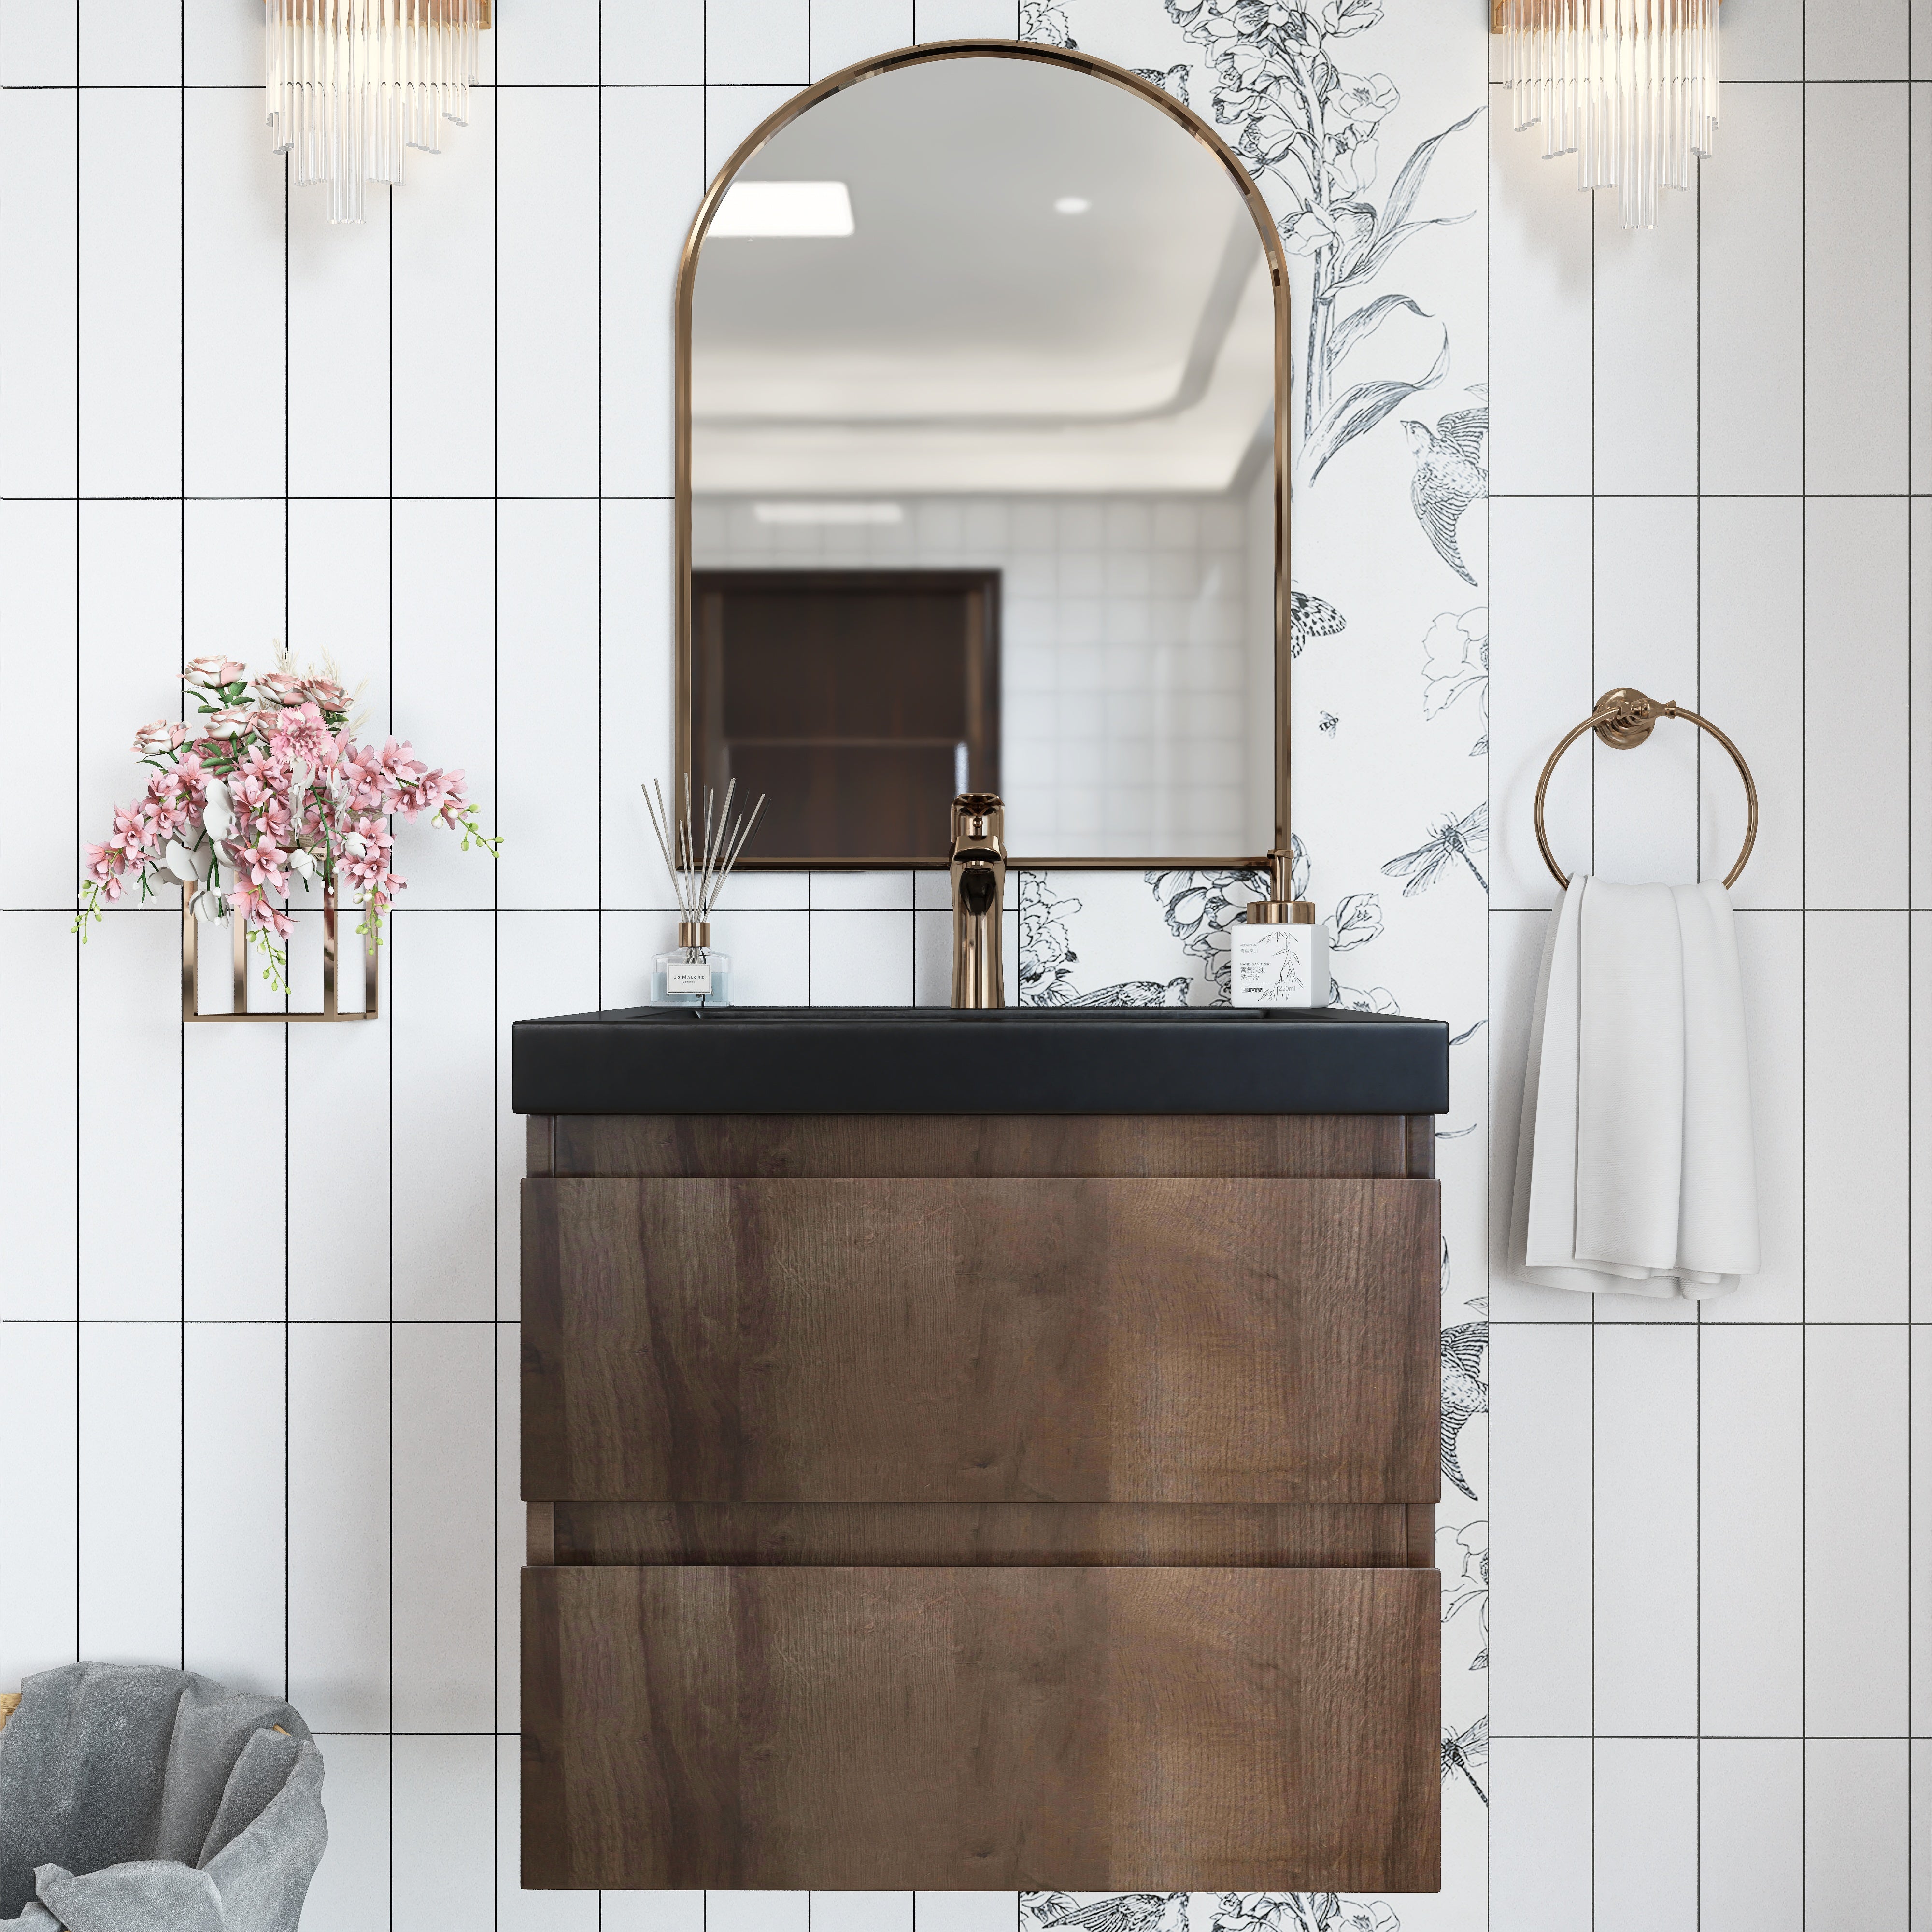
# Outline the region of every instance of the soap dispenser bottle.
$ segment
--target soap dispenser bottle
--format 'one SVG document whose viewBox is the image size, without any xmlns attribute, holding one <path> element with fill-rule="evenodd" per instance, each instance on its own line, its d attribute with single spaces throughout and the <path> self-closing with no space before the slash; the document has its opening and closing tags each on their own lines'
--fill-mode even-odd
<svg viewBox="0 0 1932 1932">
<path fill-rule="evenodd" d="M 1292 1008 L 1328 1005 L 1330 990 L 1326 928 L 1316 920 L 1313 904 L 1290 897 L 1291 854 L 1277 849 L 1270 854 L 1268 896 L 1248 904 L 1244 920 L 1232 928 L 1232 1004 L 1237 1007 Z"/>
</svg>

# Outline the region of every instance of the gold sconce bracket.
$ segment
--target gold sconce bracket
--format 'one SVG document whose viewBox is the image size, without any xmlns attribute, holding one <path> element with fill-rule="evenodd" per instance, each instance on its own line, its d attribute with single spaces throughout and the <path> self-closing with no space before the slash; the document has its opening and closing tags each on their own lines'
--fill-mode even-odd
<svg viewBox="0 0 1932 1932">
<path fill-rule="evenodd" d="M 251 1012 L 248 1005 L 248 952 L 244 928 L 239 917 L 231 912 L 226 922 L 231 937 L 232 1008 L 227 1012 L 203 1012 L 199 1007 L 198 969 L 199 925 L 190 908 L 190 895 L 184 892 L 182 946 L 182 1016 L 184 1022 L 327 1022 L 374 1020 L 380 1017 L 379 944 L 373 926 L 364 938 L 364 1010 L 341 1010 L 338 994 L 338 906 L 333 888 L 326 888 L 323 901 L 323 1006 L 320 1011 Z"/>
</svg>

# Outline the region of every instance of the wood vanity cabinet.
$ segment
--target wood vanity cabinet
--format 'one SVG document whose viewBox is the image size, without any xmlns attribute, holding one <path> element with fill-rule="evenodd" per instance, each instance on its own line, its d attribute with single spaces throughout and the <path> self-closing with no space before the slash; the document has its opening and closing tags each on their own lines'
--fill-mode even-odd
<svg viewBox="0 0 1932 1932">
<path fill-rule="evenodd" d="M 1438 1885 L 1438 1578 L 1431 1564 L 1438 1474 L 1439 1216 L 1430 1118 L 1397 1115 L 533 1115 L 523 1202 L 523 1480 L 530 1539 L 523 1587 L 523 1882 L 531 1888 L 1432 1891 Z"/>
</svg>

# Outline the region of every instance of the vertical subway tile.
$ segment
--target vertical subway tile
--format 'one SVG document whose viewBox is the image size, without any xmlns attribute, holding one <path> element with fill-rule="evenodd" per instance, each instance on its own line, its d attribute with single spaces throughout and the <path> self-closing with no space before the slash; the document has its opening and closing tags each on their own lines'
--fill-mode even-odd
<svg viewBox="0 0 1932 1932">
<path fill-rule="evenodd" d="M 386 1736 L 338 1735 L 317 1736 L 326 1768 L 324 1798 L 329 1833 L 328 1850 L 313 1876 L 302 1913 L 302 1932 L 364 1932 L 388 1924 L 392 1809 L 391 1739 Z"/>
<path fill-rule="evenodd" d="M 494 1359 L 492 1412 L 495 1420 L 494 1487 L 495 1628 L 495 1730 L 515 1732 L 520 1723 L 520 1576 L 528 1552 L 528 1515 L 521 1492 L 520 1384 L 520 1327 L 514 1320 L 493 1324 Z"/>
<path fill-rule="evenodd" d="M 178 915 L 164 911 L 116 911 L 94 926 L 81 956 L 79 1012 L 79 1280 L 80 1314 L 88 1318 L 167 1318 L 181 1313 L 182 1127 L 180 1113 L 179 928 Z"/>
<path fill-rule="evenodd" d="M 1909 290 L 1907 83 L 1886 85 L 1811 82 L 1805 89 L 1805 486 L 1810 491 L 1850 494 L 1901 491 L 1908 488 Z"/>
<path fill-rule="evenodd" d="M 603 632 L 618 645 L 600 653 L 602 796 L 602 900 L 608 906 L 650 907 L 670 904 L 669 886 L 644 810 L 640 786 L 654 780 L 670 795 L 674 777 L 671 658 L 673 650 L 671 506 L 663 502 L 606 502 L 601 507 Z M 726 904 L 740 904 L 748 875 L 740 875 L 728 890 Z"/>
<path fill-rule="evenodd" d="M 1591 1729 L 1592 1688 L 1592 1333 L 1586 1328 L 1540 1324 L 1498 1326 L 1492 1334 L 1490 1379 L 1496 1404 L 1490 1427 L 1489 1500 L 1492 1531 L 1491 1712 L 1492 1729 L 1501 1735 L 1588 1735 Z"/>
<path fill-rule="evenodd" d="M 1717 154 L 1700 166 L 1699 297 L 1701 488 L 1712 493 L 1793 492 L 1804 488 L 1804 98 L 1794 74 L 1792 85 L 1724 86 Z M 1725 21 L 1726 64 L 1732 23 Z"/>
<path fill-rule="evenodd" d="M 14 84 L 0 94 L 0 167 L 11 183 L 34 182 L 33 192 L 14 192 L 0 203 L 0 257 L 8 262 L 10 298 L 4 324 L 8 360 L 17 374 L 0 389 L 0 493 L 8 496 L 71 495 L 76 490 L 77 184 L 78 94 L 64 89 L 26 92 Z M 17 22 L 11 9 L 0 30 L 0 44 L 11 40 Z"/>
<path fill-rule="evenodd" d="M 1909 595 L 1911 578 L 1908 506 L 1903 498 L 1814 499 L 1806 505 L 1805 812 L 1808 904 L 1823 907 L 1899 907 L 1908 903 L 1910 746 Z"/>
<path fill-rule="evenodd" d="M 288 294 L 287 488 L 298 496 L 376 496 L 391 488 L 392 203 L 404 191 L 373 182 L 368 186 L 365 218 L 360 223 L 330 224 L 323 187 L 292 188 L 289 200 L 286 272 Z M 396 429 L 404 434 L 425 417 L 418 398 L 416 409 L 396 411 Z M 442 333 L 446 338 L 461 327 L 457 318 L 446 315 Z M 410 157 L 417 165 L 434 165 L 422 156 Z"/>
<path fill-rule="evenodd" d="M 770 115 L 788 103 L 796 89 L 790 85 L 709 86 L 705 94 L 705 168 L 706 184 L 716 176 L 737 148 Z"/>
<path fill-rule="evenodd" d="M 1654 229 L 1630 231 L 1619 226 L 1615 196 L 1594 196 L 1594 424 L 1596 490 L 1611 495 L 1693 493 L 1699 476 L 1699 226 L 1694 194 L 1666 196 Z"/>
<path fill-rule="evenodd" d="M 1800 82 L 1804 76 L 1805 0 L 1754 0 L 1754 5 L 1736 10 L 1736 17 L 1723 19 L 1722 70 L 1727 80 Z M 1724 127 L 1728 132 L 1730 108 L 1725 107 Z"/>
<path fill-rule="evenodd" d="M 106 1662 L 179 1664 L 182 1644 L 182 1328 L 177 1322 L 112 1321 L 84 1323 L 81 1330 L 77 1411 L 79 1444 L 79 1649 L 82 1657 Z"/>
<path fill-rule="evenodd" d="M 286 1664 L 286 1330 L 278 1322 L 190 1322 L 183 1330 L 183 1654 L 185 1666 L 230 1685 L 277 1696 L 284 1694 Z M 242 1028 L 205 1030 L 270 1034 L 274 1029 Z"/>
<path fill-rule="evenodd" d="M 180 1029 L 180 1104 L 183 1138 L 182 1311 L 191 1320 L 278 1320 L 285 1315 L 289 1168 L 286 1130 L 286 1028 L 254 1025 L 187 1025 Z M 225 1218 L 234 1200 L 248 1202 L 250 1238 L 242 1243 L 221 1238 Z M 218 977 L 229 957 L 227 928 L 202 929 Z M 237 1131 L 237 1096 L 247 1095 L 248 1130 Z M 203 993 L 209 1004 L 230 996 Z M 251 977 L 259 972 L 259 960 L 251 959 Z M 257 979 L 250 997 L 262 992 Z"/>
<path fill-rule="evenodd" d="M 1909 1118 L 1920 1126 L 1911 1137 L 1910 1186 L 1911 1319 L 1932 1322 L 1932 1134 L 1924 1131 L 1923 1124 L 1932 1120 L 1932 914 L 1916 912 L 1910 915 L 1911 981 L 1910 1079 Z"/>
<path fill-rule="evenodd" d="M 605 94 L 602 146 L 602 314 L 605 339 L 622 350 L 607 358 L 603 372 L 600 422 L 604 490 L 614 495 L 669 496 L 672 489 L 673 309 L 680 249 L 704 188 L 702 96 L 695 89 L 612 89 Z"/>
<path fill-rule="evenodd" d="M 499 902 L 508 908 L 593 907 L 599 902 L 598 839 L 599 774 L 597 747 L 584 741 L 599 712 L 598 506 L 591 502 L 503 502 L 498 508 L 497 704 L 500 716 L 515 721 L 518 742 L 555 748 L 556 755 L 507 759 L 498 777 L 499 830 L 506 842 L 497 866 Z"/>
<path fill-rule="evenodd" d="M 704 79 L 704 0 L 660 0 L 647 11 L 621 0 L 603 0 L 602 32 L 602 76 L 607 90 L 618 86 L 700 86 Z"/>
<path fill-rule="evenodd" d="M 24 796 L 67 802 L 74 791 L 74 742 L 78 692 L 78 506 L 74 502 L 0 502 L 0 579 L 7 586 L 9 688 L 18 714 L 38 720 L 40 729 L 15 734 L 14 782 Z M 66 908 L 73 904 L 81 859 L 73 813 L 64 808 L 37 811 L 18 825 L 0 857 L 0 903 L 11 908 Z"/>
<path fill-rule="evenodd" d="M 164 495 L 180 490 L 182 453 L 182 96 L 176 92 L 125 88 L 86 92 L 80 96 L 79 266 L 80 489 L 91 495 Z"/>
<path fill-rule="evenodd" d="M 709 1892 L 704 1894 L 706 1932 L 809 1932 L 809 1896 L 808 1893 L 753 1891 Z"/>
<path fill-rule="evenodd" d="M 584 88 L 532 87 L 507 90 L 497 96 L 497 488 L 508 496 L 592 494 L 598 488 L 598 105 L 596 93 Z"/>
<path fill-rule="evenodd" d="M 183 94 L 182 258 L 184 481 L 188 494 L 213 496 L 280 495 L 289 430 L 284 355 L 286 161 L 270 152 L 259 92 L 202 88 Z M 338 406 L 352 410 L 356 395 L 377 386 L 380 362 L 361 355 L 316 378 L 332 383 Z"/>
<path fill-rule="evenodd" d="M 398 1730 L 488 1732 L 494 1727 L 494 1324 L 487 1322 L 397 1322 L 394 1331 L 392 1526 L 394 1723 Z"/>
<path fill-rule="evenodd" d="M 76 952 L 70 913 L 64 910 L 9 912 L 0 921 L 0 984 L 27 990 L 0 1007 L 0 1057 L 15 1098 L 0 1114 L 0 1224 L 8 1230 L 7 1267 L 0 1292 L 0 1321 L 73 1318 L 76 1316 L 79 1230 L 76 1226 L 78 1100 L 75 1072 L 78 1048 Z"/>
<path fill-rule="evenodd" d="M 910 909 L 898 911 L 815 911 L 810 916 L 811 1001 L 814 1006 L 907 1006 L 914 1003 L 915 915 Z"/>
<path fill-rule="evenodd" d="M 1806 75 L 1812 81 L 1870 81 L 1906 78 L 1908 74 L 1908 47 L 1910 34 L 1910 0 L 1834 0 L 1829 7 L 1807 7 L 1804 16 Z"/>
<path fill-rule="evenodd" d="M 1594 1400 L 1594 1728 L 1600 1736 L 1694 1736 L 1697 1727 L 1698 1576 L 1698 1337 L 1690 1327 L 1600 1326 L 1595 1337 Z"/>
<path fill-rule="evenodd" d="M 495 1088 L 492 1039 L 496 950 L 488 914 L 403 910 L 391 916 L 395 1048 L 392 1180 L 395 1313 L 417 1318 L 484 1318 L 493 1313 L 495 1296 L 494 1223 Z"/>
<path fill-rule="evenodd" d="M 33 1552 L 32 1562 L 11 1562 L 0 1568 L 0 1680 L 16 1687 L 24 1675 L 73 1660 L 78 1653 L 78 1494 L 80 1450 L 77 1415 L 79 1324 L 9 1320 L 0 1325 L 0 1382 L 10 1393 L 0 1407 L 0 1464 L 9 1472 L 9 1534 L 19 1549 Z"/>
<path fill-rule="evenodd" d="M 260 671 L 273 668 L 274 643 L 286 633 L 287 580 L 284 505 L 278 497 L 258 501 L 190 501 L 182 507 L 182 602 L 185 657 L 225 653 Z"/>
<path fill-rule="evenodd" d="M 1700 1927 L 1698 1744 L 1694 1738 L 1600 1738 L 1594 1744 L 1593 1867 L 1597 1926 L 1644 1925 L 1651 1932 L 1697 1932 Z"/>
<path fill-rule="evenodd" d="M 1704 1328 L 1700 1344 L 1699 1508 L 1700 1723 L 1704 1732 L 1724 1736 L 1794 1736 L 1803 1730 L 1804 1550 L 1795 1531 L 1804 1488 L 1804 1358 L 1802 1330 L 1791 1324 Z"/>
<path fill-rule="evenodd" d="M 873 55 L 912 44 L 915 38 L 914 0 L 812 0 L 810 51 L 813 80 Z"/>
<path fill-rule="evenodd" d="M 392 1922 L 398 1926 L 436 1926 L 442 1932 L 494 1932 L 495 1740 L 488 1736 L 398 1736 L 394 1740 Z"/>
<path fill-rule="evenodd" d="M 379 1322 L 293 1322 L 289 1329 L 288 1442 L 289 1696 L 314 1730 L 383 1730 L 391 1724 L 390 1623 L 392 1608 L 390 1532 L 391 1340 L 388 1326 Z"/>
<path fill-rule="evenodd" d="M 589 85 L 599 80 L 599 0 L 551 0 L 542 10 L 522 14 L 512 10 L 495 26 L 496 81 L 502 86 L 521 88 L 538 85 Z"/>
<path fill-rule="evenodd" d="M 1906 1445 L 1910 1422 L 1908 1330 L 1902 1324 L 1843 1325 L 1812 1321 L 1806 1332 L 1804 1538 L 1805 1552 L 1806 1732 L 1814 1737 L 1903 1734 L 1908 1713 L 1908 1568 L 1901 1529 L 1909 1508 Z"/>
<path fill-rule="evenodd" d="M 288 508 L 289 635 L 282 641 L 305 664 L 333 656 L 357 699 L 356 710 L 364 715 L 362 735 L 384 736 L 391 723 L 389 664 L 391 562 L 391 506 L 386 502 L 310 500 L 292 502 Z"/>
<path fill-rule="evenodd" d="M 1505 112 L 1490 116 L 1492 168 L 1489 218 L 1490 358 L 1492 366 L 1508 376 L 1493 386 L 1490 487 L 1497 496 L 1588 492 L 1592 487 L 1592 220 L 1591 198 L 1578 192 L 1573 161 L 1543 161 L 1540 130 L 1517 134 Z M 1492 579 L 1500 586 L 1505 573 L 1497 567 Z"/>
<path fill-rule="evenodd" d="M 1806 916 L 1806 1010 L 1804 1040 L 1806 1313 L 1814 1320 L 1899 1321 L 1910 1314 L 1909 913 L 1810 914 Z"/>
<path fill-rule="evenodd" d="M 914 1895 L 901 1893 L 814 1891 L 811 1899 L 812 1932 L 914 1932 Z"/>
<path fill-rule="evenodd" d="M 1701 1743 L 1698 1828 L 1702 1932 L 1802 1932 L 1804 1922 L 1804 1745 L 1796 1738 L 1769 1739 L 1708 1737 Z"/>
<path fill-rule="evenodd" d="M 706 8 L 706 81 L 712 87 L 751 85 L 802 87 L 808 80 L 810 0 L 707 0 Z"/>
<path fill-rule="evenodd" d="M 1698 663 L 1699 572 L 1696 505 L 1684 500 L 1616 500 L 1599 497 L 1594 506 L 1596 679 L 1601 688 L 1628 685 L 1659 696 L 1696 690 Z M 1628 882 L 1685 880 L 1696 877 L 1700 731 L 1668 720 L 1643 746 L 1627 752 L 1602 747 L 1594 751 L 1595 870 L 1606 878 Z M 1565 756 L 1577 758 L 1581 743 Z"/>
<path fill-rule="evenodd" d="M 1490 778 L 1492 830 L 1492 903 L 1500 907 L 1538 907 L 1553 904 L 1559 892 L 1537 848 L 1532 805 L 1544 764 L 1556 742 L 1590 712 L 1596 696 L 1592 654 L 1592 505 L 1585 500 L 1497 502 L 1491 506 L 1491 712 Z M 1566 871 L 1590 867 L 1592 748 L 1587 742 L 1572 747 L 1551 782 L 1546 812 L 1550 836 Z"/>
<path fill-rule="evenodd" d="M 1731 891 L 1738 907 L 1797 907 L 1803 903 L 1805 776 L 1803 708 L 1792 697 L 1804 688 L 1804 507 L 1796 499 L 1707 497 L 1696 506 L 1700 528 L 1699 708 L 1744 750 L 1757 786 L 1760 823 L 1747 868 Z M 1746 797 L 1736 769 L 1721 748 L 1700 734 L 1700 877 L 1723 879 L 1736 862 L 1748 824 Z"/>
<path fill-rule="evenodd" d="M 76 8 L 50 9 L 32 0 L 0 0 L 0 87 L 16 93 L 28 88 L 73 88 L 79 73 L 79 22 Z"/>
<path fill-rule="evenodd" d="M 180 8 L 183 79 L 188 88 L 260 88 L 262 80 L 262 22 L 252 17 L 251 10 L 229 7 L 221 0 L 183 0 Z M 268 146 L 268 134 L 258 114 L 258 140 L 265 148 Z"/>
<path fill-rule="evenodd" d="M 705 1932 L 707 1894 L 701 1892 L 669 1892 L 605 1891 L 600 1894 L 603 1932 Z"/>
<path fill-rule="evenodd" d="M 1806 1747 L 1804 1886 L 1806 1925 L 1841 1925 L 1877 1932 L 1907 1932 L 1910 1881 L 1909 1747 L 1904 1739 L 1840 1738 L 1812 1740 Z"/>
<path fill-rule="evenodd" d="M 1593 1924 L 1593 1747 L 1589 1737 L 1498 1737 L 1492 1747 L 1493 1815 L 1490 1828 L 1490 1924 L 1496 1928 L 1581 1928 Z"/>
<path fill-rule="evenodd" d="M 485 500 L 398 501 L 394 511 L 394 730 L 432 766 L 463 770 L 467 792 L 487 831 L 494 831 L 497 815 L 494 768 L 497 718 L 491 668 L 495 652 L 494 508 Z M 488 852 L 476 846 L 464 851 L 462 836 L 422 818 L 395 824 L 398 868 L 410 881 L 405 904 L 412 909 L 488 908 L 494 900 L 494 866 Z"/>
<path fill-rule="evenodd" d="M 391 300 L 393 331 L 388 385 L 395 491 L 402 496 L 488 496 L 496 486 L 495 424 L 497 388 L 494 180 L 498 97 L 492 89 L 470 90 L 466 127 L 443 125 L 441 153 L 408 156 L 406 185 L 390 198 L 389 224 L 394 253 Z"/>
<path fill-rule="evenodd" d="M 919 40 L 922 44 L 957 38 L 992 37 L 1002 38 L 1016 35 L 1019 28 L 1018 10 L 1012 0 L 920 0 L 916 17 Z"/>
<path fill-rule="evenodd" d="M 1910 903 L 1916 908 L 1932 905 L 1932 507 L 1916 500 L 1910 504 Z"/>
<path fill-rule="evenodd" d="M 1914 1737 L 1932 1738 L 1932 1328 L 1918 1324 L 1910 1334 L 1910 1513 L 1909 1529 L 1911 1554 L 1909 1588 L 1911 1606 L 1910 1728 Z"/>
<path fill-rule="evenodd" d="M 1909 315 L 1911 336 L 1909 347 L 1912 369 L 1921 372 L 1932 364 L 1932 86 L 1920 81 L 1911 88 L 1910 98 L 1910 265 Z M 1932 488 L 1932 385 L 1915 380 L 1911 392 L 1910 488 L 1922 493 Z M 1932 9 L 1928 9 L 1924 36 L 1932 40 Z"/>
<path fill-rule="evenodd" d="M 78 0 L 79 79 L 87 88 L 166 88 L 177 86 L 182 78 L 180 58 L 182 10 L 180 4 L 143 4 L 141 0 Z"/>
</svg>

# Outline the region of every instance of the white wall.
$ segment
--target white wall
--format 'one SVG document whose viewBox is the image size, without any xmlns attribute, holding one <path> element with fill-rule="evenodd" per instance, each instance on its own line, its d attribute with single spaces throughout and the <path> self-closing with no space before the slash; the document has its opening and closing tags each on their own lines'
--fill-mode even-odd
<svg viewBox="0 0 1932 1932">
<path fill-rule="evenodd" d="M 634 785 L 668 763 L 668 288 L 682 231 L 710 167 L 809 77 L 922 37 L 1012 32 L 1014 5 L 974 0 L 501 0 L 497 82 L 364 230 L 330 230 L 266 153 L 257 14 L 242 0 L 72 8 L 4 0 L 5 382 L 0 395 L 15 814 L 1 857 L 8 1233 L 0 1456 L 12 1559 L 0 1575 L 0 1682 L 76 1654 L 176 1661 L 280 1691 L 324 1734 L 333 1840 L 305 1922 L 311 1927 L 958 1928 L 1014 1922 L 1015 1900 L 523 1895 L 516 1890 L 515 1180 L 520 1125 L 507 1112 L 507 1027 L 523 1016 L 640 998 L 644 963 L 668 932 Z M 1436 388 L 1302 483 L 1296 505 L 1297 579 L 1348 628 L 1310 644 L 1296 671 L 1297 818 L 1324 913 L 1372 898 L 1378 932 L 1336 958 L 1349 997 L 1450 1019 L 1454 1073 L 1441 1147 L 1450 1276 L 1444 1319 L 1498 1322 L 1494 1496 L 1484 1418 L 1460 1437 L 1470 1496 L 1446 1491 L 1445 1717 L 1472 1738 L 1489 1707 L 1474 1579 L 1490 1516 L 1497 1519 L 1492 1828 L 1468 1780 L 1445 1787 L 1446 1891 L 1384 1903 L 1402 1928 L 1907 1927 L 1932 1897 L 1932 1355 L 1910 1270 L 1928 1226 L 1924 478 L 1932 38 L 1912 43 L 1906 1 L 1727 0 L 1720 148 L 1696 196 L 1667 202 L 1657 232 L 1625 238 L 1593 218 L 1565 165 L 1480 127 L 1444 142 L 1420 212 L 1473 217 L 1408 243 L 1378 286 L 1410 292 L 1450 334 L 1454 367 Z M 1490 1174 L 1505 1172 L 1514 1127 L 1525 976 L 1552 887 L 1538 874 L 1527 800 L 1544 749 L 1618 681 L 1698 700 L 1752 755 L 1766 796 L 1760 848 L 1740 887 L 1761 1114 L 1766 1269 L 1733 1303 L 1592 1306 L 1485 1281 Z M 470 770 L 506 844 L 496 866 L 406 830 L 385 1018 L 338 1028 L 182 1028 L 172 914 L 120 910 L 83 950 L 68 933 L 75 858 L 128 787 L 133 725 L 178 704 L 175 674 L 191 651 L 260 658 L 272 635 L 369 676 L 376 720 Z M 748 998 L 880 1000 L 931 994 L 946 916 L 908 876 L 746 881 L 726 934 Z M 1628 760 L 1581 754 L 1557 788 L 1558 847 L 1611 873 L 1685 878 L 1723 868 L 1736 836 L 1726 769 L 1672 734 Z M 1364 72 L 1388 72 L 1390 158 L 1480 106 L 1486 52 L 1477 0 L 1406 0 L 1358 44 Z M 1479 504 L 1462 531 L 1475 586 L 1421 541 L 1401 419 L 1467 407 L 1495 356 L 1494 502 L 1486 562 Z M 1175 902 L 1136 874 L 1052 875 L 1082 989 L 1204 970 L 1162 912 Z M 1214 91 L 1159 0 L 1077 0 L 1058 10 L 1084 46 Z M 1478 687 L 1430 711 L 1424 638 L 1481 634 L 1493 572 L 1494 753 L 1486 789 Z M 1487 796 L 1489 912 L 1471 872 L 1451 869 L 1412 899 L 1381 869 Z"/>
</svg>

